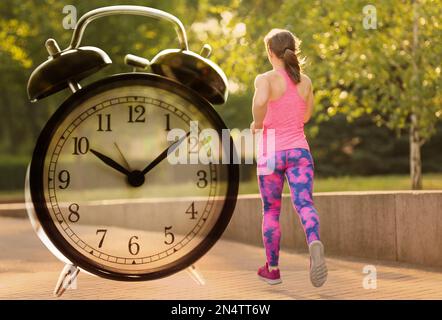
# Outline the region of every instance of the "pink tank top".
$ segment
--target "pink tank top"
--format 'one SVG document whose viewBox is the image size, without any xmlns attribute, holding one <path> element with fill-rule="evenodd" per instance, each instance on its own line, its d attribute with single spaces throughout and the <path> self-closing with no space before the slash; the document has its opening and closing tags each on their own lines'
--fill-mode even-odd
<svg viewBox="0 0 442 320">
<path fill-rule="evenodd" d="M 309 146 L 304 133 L 304 118 L 307 107 L 305 100 L 299 95 L 296 84 L 292 81 L 287 73 L 284 69 L 279 69 L 277 70 L 286 80 L 286 90 L 282 96 L 276 100 L 268 102 L 267 112 L 263 122 L 263 147 L 264 154 L 266 153 L 267 139 L 267 133 L 269 129 L 275 129 L 275 151 L 285 150 L 295 148 L 303 148 L 309 150 Z"/>
</svg>

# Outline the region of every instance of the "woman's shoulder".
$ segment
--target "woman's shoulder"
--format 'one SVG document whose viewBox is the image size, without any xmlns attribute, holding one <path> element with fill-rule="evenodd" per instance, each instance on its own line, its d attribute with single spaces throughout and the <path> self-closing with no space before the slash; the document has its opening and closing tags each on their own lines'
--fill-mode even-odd
<svg viewBox="0 0 442 320">
<path fill-rule="evenodd" d="M 269 82 L 265 74 L 258 74 L 255 78 L 254 82 L 255 88 L 264 87 L 264 86 L 268 86 Z"/>
<path fill-rule="evenodd" d="M 276 79 L 276 82 L 278 78 L 282 76 L 275 70 L 270 70 L 268 71 L 257 75 L 255 79 L 255 85 L 258 83 L 266 83 L 264 84 L 270 85 L 275 82 Z"/>
<path fill-rule="evenodd" d="M 272 82 L 275 78 L 279 78 L 281 76 L 280 73 L 276 70 L 269 70 L 269 71 L 259 74 L 256 76 L 256 80 L 261 81 L 267 81 Z M 308 75 L 304 73 L 301 73 L 301 83 L 307 85 L 305 86 L 310 86 L 312 85 L 312 81 Z"/>
<path fill-rule="evenodd" d="M 312 86 L 312 82 L 309 76 L 303 73 L 301 73 L 301 84 L 303 84 L 308 87 L 311 87 Z"/>
<path fill-rule="evenodd" d="M 273 78 L 272 74 L 273 70 L 272 70 L 256 75 L 254 83 L 255 83 L 255 87 L 262 86 L 269 86 L 272 82 L 272 78 Z"/>
<path fill-rule="evenodd" d="M 269 80 L 271 80 L 275 78 L 276 77 L 281 77 L 281 75 L 277 70 L 271 69 L 273 70 L 270 70 L 262 74 L 264 76 Z"/>
<path fill-rule="evenodd" d="M 263 86 L 267 86 L 271 87 L 273 85 L 271 84 L 279 83 L 281 75 L 277 70 L 270 70 L 268 71 L 257 75 L 255 79 L 255 87 Z M 312 82 L 310 78 L 307 74 L 301 73 L 301 82 L 297 85 L 308 90 L 313 87 L 312 86 Z"/>
<path fill-rule="evenodd" d="M 259 74 L 256 76 L 255 80 L 265 80 L 267 81 L 271 79 L 277 72 L 274 70 L 269 70 L 269 71 Z"/>
</svg>

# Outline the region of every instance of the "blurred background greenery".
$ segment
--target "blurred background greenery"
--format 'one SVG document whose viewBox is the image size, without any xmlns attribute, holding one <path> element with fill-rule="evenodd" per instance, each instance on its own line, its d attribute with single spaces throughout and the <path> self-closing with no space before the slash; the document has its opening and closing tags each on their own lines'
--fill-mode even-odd
<svg viewBox="0 0 442 320">
<path fill-rule="evenodd" d="M 227 104 L 215 107 L 230 128 L 248 128 L 251 120 L 251 103 L 255 76 L 270 69 L 262 39 L 272 27 L 287 28 L 302 40 L 302 55 L 308 59 L 304 70 L 312 79 L 315 90 L 315 116 L 306 128 L 316 167 L 315 191 L 414 189 L 442 189 L 442 139 L 442 95 L 441 91 L 442 23 L 442 0 L 388 1 L 370 1 L 376 10 L 377 22 L 376 29 L 365 29 L 363 8 L 369 3 L 358 0 L 319 1 L 305 0 L 150 0 L 102 1 L 8 0 L 0 2 L 0 83 L 2 90 L 0 97 L 0 200 L 21 197 L 26 166 L 30 159 L 38 134 L 55 109 L 70 93 L 66 90 L 35 104 L 28 102 L 26 91 L 27 80 L 32 70 L 48 57 L 43 44 L 47 38 L 55 38 L 63 49 L 68 46 L 72 32 L 63 28 L 62 23 L 68 14 L 63 12 L 65 5 L 75 5 L 79 17 L 91 9 L 107 5 L 128 4 L 149 6 L 169 12 L 181 19 L 187 30 L 191 50 L 199 52 L 204 43 L 209 43 L 214 49 L 211 59 L 220 65 L 230 79 L 230 96 Z M 122 61 L 127 52 L 150 59 L 163 48 L 177 47 L 176 35 L 170 24 L 140 17 L 117 16 L 98 20 L 88 27 L 82 45 L 98 46 L 107 52 L 114 62 L 112 66 L 83 81 L 83 85 L 114 73 L 131 71 Z M 241 192 L 257 192 L 254 165 L 243 166 Z M 421 163 L 424 176 L 422 185 L 420 171 Z"/>
</svg>

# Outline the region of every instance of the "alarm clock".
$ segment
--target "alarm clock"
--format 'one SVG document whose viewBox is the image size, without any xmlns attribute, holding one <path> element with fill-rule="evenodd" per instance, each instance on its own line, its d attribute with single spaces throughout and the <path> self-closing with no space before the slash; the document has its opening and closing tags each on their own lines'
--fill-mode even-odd
<svg viewBox="0 0 442 320">
<path fill-rule="evenodd" d="M 236 156 L 231 137 L 225 134 L 227 127 L 211 104 L 223 104 L 227 98 L 227 78 L 221 69 L 208 58 L 212 49 L 206 44 L 199 55 L 189 50 L 185 29 L 178 18 L 161 10 L 138 6 L 111 6 L 90 11 L 79 19 L 68 48 L 61 50 L 52 38 L 45 43 L 50 57 L 34 70 L 29 79 L 27 90 L 31 101 L 36 101 L 69 87 L 72 93 L 49 119 L 38 138 L 27 173 L 25 188 L 27 211 L 34 229 L 50 251 L 66 264 L 56 287 L 55 294 L 60 296 L 80 271 L 114 280 L 131 281 L 160 279 L 190 267 L 208 251 L 220 237 L 231 219 L 237 197 L 239 168 L 233 161 L 220 161 L 221 154 L 229 154 L 231 160 Z M 79 81 L 112 63 L 107 54 L 97 47 L 81 47 L 80 43 L 86 26 L 95 19 L 116 14 L 140 15 L 169 21 L 175 26 L 181 48 L 163 50 L 151 60 L 128 54 L 124 62 L 134 68 L 134 72 L 112 75 L 82 87 Z M 203 152 L 211 161 L 191 163 L 172 162 L 169 158 L 178 152 L 186 152 L 186 156 Z M 200 139 L 203 132 L 211 133 L 210 139 Z M 183 133 L 170 139 L 172 130 Z M 216 145 L 207 142 L 217 139 L 224 142 Z M 191 128 L 192 122 L 197 128 Z"/>
</svg>

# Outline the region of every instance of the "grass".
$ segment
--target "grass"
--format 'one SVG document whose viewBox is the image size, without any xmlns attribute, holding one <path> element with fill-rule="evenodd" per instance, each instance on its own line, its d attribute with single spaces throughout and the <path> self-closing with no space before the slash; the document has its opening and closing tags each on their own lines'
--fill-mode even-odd
<svg viewBox="0 0 442 320">
<path fill-rule="evenodd" d="M 366 176 L 368 177 L 356 176 L 333 177 L 325 178 L 315 178 L 314 183 L 314 192 L 325 192 L 348 191 L 374 191 L 397 190 L 410 190 L 410 177 L 407 175 L 384 175 L 380 176 Z M 442 190 L 442 174 L 423 174 L 423 190 Z M 258 188 L 257 183 L 255 180 L 252 181 L 241 183 L 240 188 L 240 194 L 258 193 Z M 285 182 L 284 193 L 290 193 L 287 184 Z"/>
<path fill-rule="evenodd" d="M 384 175 L 382 176 L 370 176 L 366 177 L 358 176 L 333 177 L 325 178 L 315 178 L 314 185 L 314 192 L 356 191 L 374 191 L 397 190 L 410 190 L 410 179 L 408 175 Z M 442 174 L 423 174 L 423 190 L 442 190 Z M 256 179 L 245 182 L 240 182 L 239 194 L 248 194 L 259 193 Z M 16 191 L 0 191 L 0 202 L 10 200 L 16 200 L 18 201 L 23 199 L 23 190 L 18 190 Z M 285 182 L 284 193 L 289 193 L 287 184 Z"/>
</svg>

